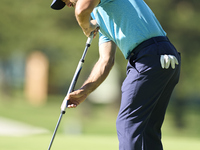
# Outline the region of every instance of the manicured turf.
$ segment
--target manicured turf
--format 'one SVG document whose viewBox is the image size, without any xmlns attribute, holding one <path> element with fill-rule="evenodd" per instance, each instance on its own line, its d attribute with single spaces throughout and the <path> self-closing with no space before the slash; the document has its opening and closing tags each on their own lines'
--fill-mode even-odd
<svg viewBox="0 0 200 150">
<path fill-rule="evenodd" d="M 60 135 L 56 135 L 54 142 L 51 149 L 54 150 L 104 150 L 109 150 L 116 149 L 118 148 L 118 144 L 117 137 L 113 136 L 107 136 L 83 135 L 76 136 L 72 135 L 70 135 L 66 136 L 58 134 Z M 49 134 L 47 135 L 41 135 L 25 137 L 0 137 L 0 148 L 3 150 L 47 150 L 51 139 L 51 135 Z"/>
<path fill-rule="evenodd" d="M 164 137 L 163 140 L 164 150 L 196 150 L 200 149 L 200 140 L 199 138 L 183 137 Z"/>
<path fill-rule="evenodd" d="M 51 150 L 117 150 L 118 148 L 118 141 L 116 136 L 110 136 L 88 135 L 65 135 L 57 134 L 53 144 L 51 148 Z M 49 134 L 45 134 L 47 135 L 42 135 L 23 137 L 0 137 L 0 149 L 5 150 L 47 150 L 51 139 L 51 135 Z M 196 138 L 174 137 L 164 137 L 163 140 L 164 146 L 164 150 L 185 150 L 192 149 L 196 150 L 199 149 L 200 145 L 200 139 Z"/>
<path fill-rule="evenodd" d="M 58 132 L 56 136 L 51 150 L 118 150 L 118 143 L 115 126 L 116 117 L 117 117 L 118 108 L 113 108 L 112 105 L 97 105 L 84 103 L 76 109 L 69 109 L 63 117 Z M 34 135 L 22 137 L 12 137 L 0 136 L 0 150 L 47 150 L 58 118 L 60 114 L 60 105 L 62 101 L 62 98 L 56 97 L 51 100 L 49 100 L 47 104 L 43 106 L 37 107 L 30 106 L 25 100 L 20 99 L 12 101 L 1 101 L 0 108 L 0 116 L 2 117 L 11 119 L 23 122 L 29 124 L 33 126 L 40 127 L 44 128 L 50 131 L 50 133 L 39 135 Z M 199 125 L 200 121 L 200 117 L 198 109 L 192 109 L 190 110 L 185 110 L 185 115 L 183 119 L 184 126 L 181 128 L 176 128 L 174 120 L 174 114 L 169 111 L 166 116 L 166 118 L 163 127 L 163 138 L 164 150 L 186 150 L 190 149 L 195 150 L 199 149 L 200 145 L 200 130 Z"/>
</svg>

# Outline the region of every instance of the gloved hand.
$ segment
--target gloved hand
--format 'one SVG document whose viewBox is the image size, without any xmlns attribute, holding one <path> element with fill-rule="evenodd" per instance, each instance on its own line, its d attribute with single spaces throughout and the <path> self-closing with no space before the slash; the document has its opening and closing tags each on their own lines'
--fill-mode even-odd
<svg viewBox="0 0 200 150">
<path fill-rule="evenodd" d="M 168 69 L 171 63 L 171 67 L 174 69 L 175 68 L 175 64 L 178 65 L 179 63 L 176 57 L 172 55 L 168 55 L 164 54 L 166 55 L 161 55 L 160 59 L 161 65 L 163 69 Z"/>
</svg>

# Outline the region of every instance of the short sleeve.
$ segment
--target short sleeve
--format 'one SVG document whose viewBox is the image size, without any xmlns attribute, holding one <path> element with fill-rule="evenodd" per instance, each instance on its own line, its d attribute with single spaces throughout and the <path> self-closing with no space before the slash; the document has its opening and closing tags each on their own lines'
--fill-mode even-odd
<svg viewBox="0 0 200 150">
<path fill-rule="evenodd" d="M 100 45 L 109 41 L 112 41 L 107 37 L 103 35 L 103 34 L 99 32 L 99 45 Z"/>
</svg>

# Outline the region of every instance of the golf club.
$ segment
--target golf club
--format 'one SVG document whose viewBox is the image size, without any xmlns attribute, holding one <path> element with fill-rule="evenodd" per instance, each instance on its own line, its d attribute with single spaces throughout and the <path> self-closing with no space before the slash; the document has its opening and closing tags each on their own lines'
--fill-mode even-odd
<svg viewBox="0 0 200 150">
<path fill-rule="evenodd" d="M 56 126 L 54 132 L 50 143 L 49 146 L 48 150 L 50 150 L 56 134 L 58 128 L 62 118 L 63 114 L 65 114 L 65 109 L 66 111 L 68 101 L 67 100 L 66 98 L 68 94 L 72 92 L 74 90 L 75 86 L 76 83 L 81 70 L 83 65 L 84 61 L 87 51 L 91 44 L 93 37 L 93 33 L 91 33 L 90 37 L 87 38 L 89 39 L 87 39 L 85 48 L 81 58 L 79 62 L 74 75 L 69 88 L 66 96 L 64 100 L 63 101 L 61 108 L 61 112 Z"/>
</svg>

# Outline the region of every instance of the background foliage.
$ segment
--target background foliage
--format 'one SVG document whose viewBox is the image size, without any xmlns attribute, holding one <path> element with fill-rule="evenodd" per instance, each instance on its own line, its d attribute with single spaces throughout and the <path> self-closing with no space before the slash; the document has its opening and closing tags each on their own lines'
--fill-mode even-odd
<svg viewBox="0 0 200 150">
<path fill-rule="evenodd" d="M 83 34 L 76 21 L 74 15 L 74 8 L 57 11 L 50 9 L 50 5 L 51 1 L 47 0 L 39 1 L 24 1 L 26 0 L 10 1 L 2 0 L 0 8 L 1 13 L 0 16 L 0 59 L 5 62 L 18 53 L 24 57 L 34 50 L 39 50 L 44 52 L 49 57 L 50 63 L 50 81 L 49 79 L 50 93 L 52 87 L 54 89 L 65 86 L 67 82 L 71 79 L 72 73 L 77 64 L 84 47 L 86 38 Z M 156 0 L 146 0 L 147 3 L 152 9 L 173 43 L 182 54 L 182 70 L 181 81 L 177 90 L 182 94 L 179 94 L 181 98 L 190 97 L 199 97 L 200 84 L 198 80 L 200 73 L 198 66 L 200 63 L 199 43 L 200 35 L 199 19 L 200 9 L 199 11 L 200 3 L 198 0 L 170 0 L 166 1 Z M 98 41 L 96 37 L 87 58 L 87 62 L 92 65 L 98 57 L 98 52 L 97 45 Z M 124 76 L 124 70 L 126 63 L 120 51 L 117 54 L 117 64 L 119 64 L 119 70 L 122 74 L 122 79 Z M 91 69 L 91 65 L 89 65 L 88 69 L 85 69 L 83 76 L 87 76 L 88 71 Z"/>
<path fill-rule="evenodd" d="M 65 9 L 58 11 L 50 9 L 51 0 L 25 0 L 19 0 L 15 1 L 1 0 L 0 11 L 0 80 L 1 94 L 12 96 L 15 91 L 22 91 L 24 87 L 24 71 L 27 56 L 33 51 L 38 50 L 43 52 L 48 58 L 50 63 L 48 91 L 50 95 L 59 94 L 64 95 L 72 78 L 73 74 L 84 49 L 86 38 L 77 23 L 74 16 L 74 9 L 65 8 Z M 173 96 L 174 100 L 171 107 L 170 112 L 175 114 L 176 123 L 179 127 L 185 124 L 184 120 L 182 116 L 186 114 L 186 110 L 192 105 L 198 109 L 200 101 L 199 99 L 200 95 L 200 82 L 199 78 L 200 74 L 200 53 L 199 49 L 200 29 L 200 8 L 200 4 L 199 0 L 146 0 L 146 3 L 151 7 L 164 29 L 167 33 L 169 38 L 181 54 L 182 58 L 182 62 L 181 78 Z M 91 47 L 87 55 L 84 67 L 81 73 L 81 77 L 77 86 L 81 84 L 88 75 L 95 62 L 98 58 L 98 38 L 94 39 Z M 120 84 L 125 77 L 126 61 L 123 57 L 120 51 L 117 51 L 116 60 L 116 65 L 120 74 Z"/>
</svg>

